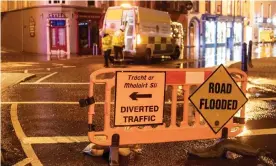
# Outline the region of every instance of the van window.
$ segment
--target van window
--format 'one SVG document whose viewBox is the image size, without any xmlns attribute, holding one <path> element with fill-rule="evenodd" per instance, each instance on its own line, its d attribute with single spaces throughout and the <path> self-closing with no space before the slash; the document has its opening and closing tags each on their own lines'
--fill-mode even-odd
<svg viewBox="0 0 276 166">
<path fill-rule="evenodd" d="M 135 31 L 134 33 L 135 29 L 135 26 L 134 28 L 135 24 L 134 23 L 135 13 L 133 9 L 129 9 L 131 10 L 123 10 L 123 13 L 121 23 L 122 24 L 125 26 L 125 50 L 130 51 L 128 50 L 133 50 L 134 46 L 133 48 L 133 44 L 134 38 L 133 38 Z"/>
<path fill-rule="evenodd" d="M 133 34 L 133 25 L 128 25 L 127 32 L 125 33 L 129 36 L 132 36 Z"/>
<path fill-rule="evenodd" d="M 166 39 L 168 38 L 162 37 L 161 39 L 161 43 L 164 44 L 166 44 Z"/>
<path fill-rule="evenodd" d="M 148 40 L 149 44 L 153 44 L 155 41 L 155 37 L 149 37 Z"/>
<path fill-rule="evenodd" d="M 111 9 L 107 10 L 107 12 L 105 18 L 107 20 L 121 20 L 123 10 L 121 9 Z"/>
</svg>

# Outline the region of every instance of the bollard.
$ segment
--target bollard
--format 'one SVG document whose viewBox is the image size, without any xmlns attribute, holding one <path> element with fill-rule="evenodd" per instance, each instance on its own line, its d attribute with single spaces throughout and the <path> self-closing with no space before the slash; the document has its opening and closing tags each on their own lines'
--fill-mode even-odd
<svg viewBox="0 0 276 166">
<path fill-rule="evenodd" d="M 95 42 L 93 45 L 93 51 L 92 49 L 93 54 L 92 52 L 93 55 L 98 55 L 98 46 Z"/>
<path fill-rule="evenodd" d="M 120 136 L 117 134 L 113 134 L 112 137 L 112 143 L 110 147 L 109 160 L 109 165 L 112 166 L 119 166 L 119 146 Z"/>
<path fill-rule="evenodd" d="M 247 44 L 245 43 L 243 43 L 242 48 L 242 53 L 241 66 L 241 70 L 245 72 L 249 71 L 247 69 Z"/>
<path fill-rule="evenodd" d="M 252 62 L 252 44 L 253 44 L 252 40 L 249 41 L 248 50 L 248 59 L 249 67 L 252 68 L 253 67 Z"/>
</svg>

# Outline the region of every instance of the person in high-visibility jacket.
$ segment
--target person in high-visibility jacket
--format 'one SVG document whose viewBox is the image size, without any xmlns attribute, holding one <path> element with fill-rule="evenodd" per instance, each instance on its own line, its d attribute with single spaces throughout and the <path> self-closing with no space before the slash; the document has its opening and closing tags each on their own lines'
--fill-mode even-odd
<svg viewBox="0 0 276 166">
<path fill-rule="evenodd" d="M 122 25 L 119 30 L 116 31 L 113 36 L 112 43 L 114 49 L 115 59 L 119 59 L 118 58 L 119 53 L 121 58 L 123 55 L 123 49 L 125 46 L 124 38 L 125 34 L 124 32 L 125 28 L 123 25 Z"/>
<path fill-rule="evenodd" d="M 111 55 L 112 45 L 112 36 L 105 30 L 103 30 L 102 33 L 102 49 L 104 53 L 105 64 L 104 67 L 109 67 L 108 59 L 112 64 L 114 62 L 113 58 L 109 55 Z"/>
</svg>

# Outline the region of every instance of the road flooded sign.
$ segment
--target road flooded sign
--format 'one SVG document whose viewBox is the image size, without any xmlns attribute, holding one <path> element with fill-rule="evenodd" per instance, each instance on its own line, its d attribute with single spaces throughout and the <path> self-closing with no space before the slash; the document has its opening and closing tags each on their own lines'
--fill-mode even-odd
<svg viewBox="0 0 276 166">
<path fill-rule="evenodd" d="M 216 135 L 227 123 L 242 107 L 248 100 L 245 95 L 223 65 L 220 65 L 204 83 L 188 98 L 208 124 Z"/>
<path fill-rule="evenodd" d="M 116 74 L 115 97 L 115 126 L 125 126 L 142 125 L 163 124 L 163 113 L 164 101 L 165 81 L 166 77 L 165 72 L 143 71 L 126 71 L 122 72 L 117 70 Z"/>
</svg>

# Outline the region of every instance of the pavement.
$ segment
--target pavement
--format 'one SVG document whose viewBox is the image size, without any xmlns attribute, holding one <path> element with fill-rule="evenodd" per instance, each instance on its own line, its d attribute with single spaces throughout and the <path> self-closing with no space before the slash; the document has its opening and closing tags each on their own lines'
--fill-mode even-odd
<svg viewBox="0 0 276 166">
<path fill-rule="evenodd" d="M 274 57 L 264 57 L 266 58 L 254 59 L 253 58 L 252 62 L 253 67 L 252 68 L 248 66 L 248 71 L 247 73 L 249 77 L 262 78 L 272 79 L 276 79 L 276 58 Z M 241 69 L 241 62 L 236 62 L 238 63 L 230 64 L 229 67 L 232 68 L 236 68 Z"/>
<path fill-rule="evenodd" d="M 35 74 L 25 73 L 1 73 L 1 92 L 2 92 L 7 88 L 10 86 L 12 86 L 26 80 L 31 78 L 35 76 Z"/>
</svg>

